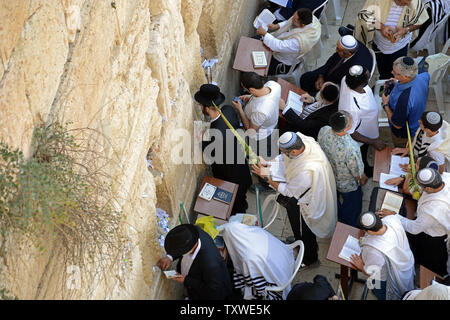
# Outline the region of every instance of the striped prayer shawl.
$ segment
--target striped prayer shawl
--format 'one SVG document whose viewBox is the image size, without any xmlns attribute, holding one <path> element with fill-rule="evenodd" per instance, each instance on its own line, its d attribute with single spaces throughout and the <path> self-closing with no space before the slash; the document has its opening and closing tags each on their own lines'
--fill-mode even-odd
<svg viewBox="0 0 450 320">
<path fill-rule="evenodd" d="M 358 14 L 358 18 L 356 23 L 354 35 L 356 39 L 363 43 L 368 47 L 372 44 L 375 29 L 373 22 L 377 21 L 385 24 L 388 17 L 393 0 L 367 0 L 362 10 Z M 405 6 L 400 16 L 397 27 L 406 27 L 412 25 L 421 25 L 428 19 L 428 15 L 424 8 L 421 0 L 412 0 L 409 5 Z"/>
<path fill-rule="evenodd" d="M 233 277 L 233 281 L 235 289 L 242 289 L 245 287 L 250 287 L 252 291 L 252 295 L 257 299 L 259 298 L 267 300 L 282 300 L 282 292 L 265 291 L 265 288 L 271 286 L 278 286 L 274 283 L 267 282 L 264 277 L 260 276 L 253 278 L 252 279 L 250 275 L 246 276 L 234 272 Z"/>
<path fill-rule="evenodd" d="M 417 159 L 426 155 L 428 151 L 428 146 L 429 148 L 430 143 L 423 143 L 424 130 L 419 129 L 420 131 L 417 136 L 416 143 L 415 141 L 414 148 L 414 153 L 415 159 Z"/>
</svg>

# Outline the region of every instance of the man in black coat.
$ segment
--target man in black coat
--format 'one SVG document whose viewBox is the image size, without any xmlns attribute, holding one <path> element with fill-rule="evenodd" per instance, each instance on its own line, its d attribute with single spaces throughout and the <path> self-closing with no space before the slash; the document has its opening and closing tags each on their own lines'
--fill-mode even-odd
<svg viewBox="0 0 450 320">
<path fill-rule="evenodd" d="M 181 258 L 176 269 L 178 273 L 172 280 L 184 284 L 190 300 L 223 300 L 229 297 L 232 293 L 232 285 L 230 276 L 227 267 L 212 238 L 205 232 L 198 227 L 190 224 L 182 224 L 169 231 L 165 238 L 164 247 L 168 255 L 160 259 L 157 264 L 163 271 L 167 270 L 173 261 Z"/>
<path fill-rule="evenodd" d="M 331 56 L 323 66 L 315 70 L 303 74 L 300 79 L 300 87 L 311 95 L 314 96 L 320 89 L 324 82 L 330 81 L 336 84 L 340 85 L 342 79 L 346 74 L 351 66 L 356 65 L 360 65 L 367 68 L 367 70 L 371 71 L 374 63 L 372 55 L 366 46 L 357 40 L 351 35 L 345 35 L 338 40 L 335 53 Z"/>
<path fill-rule="evenodd" d="M 287 107 L 283 104 L 280 104 L 280 108 L 283 112 L 283 114 L 287 121 L 286 131 L 291 131 L 295 132 L 300 131 L 302 134 L 310 136 L 317 140 L 318 134 L 321 128 L 329 124 L 329 119 L 330 115 L 338 111 L 339 99 L 339 91 L 338 86 L 331 82 L 324 83 L 320 92 L 319 101 L 315 102 L 315 99 L 307 94 L 302 95 L 304 106 L 302 114 L 298 115 L 294 110 Z"/>
<path fill-rule="evenodd" d="M 212 84 L 204 84 L 194 96 L 195 100 L 201 105 L 203 114 L 211 119 L 211 123 L 209 133 L 211 140 L 202 142 L 203 155 L 206 163 L 211 163 L 213 175 L 216 178 L 238 184 L 238 189 L 234 205 L 231 214 L 241 213 L 245 213 L 248 207 L 246 199 L 246 193 L 252 182 L 250 171 L 245 159 L 245 154 L 242 147 L 238 144 L 237 140 L 213 104 L 212 101 L 218 106 L 225 101 L 225 97 L 220 91 L 219 87 Z M 241 128 L 239 117 L 234 108 L 229 105 L 224 105 L 220 110 L 235 129 Z"/>
<path fill-rule="evenodd" d="M 274 12 L 279 9 L 279 14 L 286 20 L 290 19 L 297 10 L 301 8 L 307 8 L 311 10 L 312 11 L 321 5 L 326 1 L 324 0 L 293 0 L 291 6 L 289 7 L 282 7 L 271 2 L 269 7 L 269 11 L 270 10 Z M 316 17 L 319 18 L 321 13 L 323 9 L 319 9 L 315 14 Z"/>
</svg>

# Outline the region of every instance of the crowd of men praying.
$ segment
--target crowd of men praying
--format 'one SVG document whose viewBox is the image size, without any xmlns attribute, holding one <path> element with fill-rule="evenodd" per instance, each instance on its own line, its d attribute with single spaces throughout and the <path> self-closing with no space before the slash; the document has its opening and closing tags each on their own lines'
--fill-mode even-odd
<svg viewBox="0 0 450 320">
<path fill-rule="evenodd" d="M 361 255 L 351 255 L 351 264 L 360 272 L 379 281 L 372 291 L 379 300 L 424 299 L 450 299 L 450 240 L 450 175 L 447 171 L 450 158 L 450 127 L 441 114 L 428 108 L 427 101 L 430 78 L 428 63 L 408 56 L 408 50 L 417 40 L 418 31 L 433 18 L 421 0 L 367 0 L 352 25 L 340 28 L 335 53 L 330 56 L 324 65 L 299 75 L 302 109 L 299 114 L 281 96 L 282 89 L 276 78 L 299 65 L 299 56 L 315 60 L 311 55 L 321 36 L 320 10 L 314 11 L 324 0 L 293 0 L 285 7 L 267 1 L 267 7 L 278 19 L 273 23 L 257 29 L 254 38 L 260 39 L 272 52 L 267 78 L 252 72 L 243 72 L 240 77 L 241 94 L 225 105 L 226 98 L 217 85 L 207 83 L 201 86 L 194 96 L 210 126 L 222 134 L 201 143 L 205 150 L 212 142 L 221 146 L 221 158 L 215 157 L 211 167 L 214 177 L 239 185 L 231 215 L 248 213 L 247 192 L 274 193 L 278 204 L 286 209 L 293 236 L 286 239 L 279 239 L 260 226 L 231 222 L 220 227 L 220 235 L 213 235 L 193 224 L 181 224 L 168 232 L 164 245 L 167 255 L 159 260 L 158 267 L 167 271 L 175 260 L 179 260 L 173 280 L 184 285 L 187 299 L 267 299 L 312 300 L 340 299 L 324 275 L 317 275 L 312 282 L 293 283 L 280 290 L 269 289 L 287 284 L 293 273 L 295 263 L 294 252 L 288 245 L 300 240 L 304 246 L 302 268 L 313 268 L 320 264 L 317 238 L 331 238 L 338 222 L 364 230 L 364 236 L 360 239 Z M 398 213 L 381 207 L 376 199 L 382 188 L 372 188 L 369 210 L 363 210 L 363 187 L 374 175 L 373 161 L 368 161 L 369 149 L 382 150 L 393 145 L 392 153 L 412 160 L 401 166 L 403 173 L 384 182 L 388 185 L 396 186 L 402 198 L 416 200 L 415 220 L 406 217 L 404 206 Z M 421 264 L 444 279 L 443 283 L 436 283 L 422 290 L 416 287 L 416 269 Z M 252 162 L 247 151 L 234 137 L 231 144 L 226 139 L 230 126 L 248 131 L 247 144 L 254 147 L 257 160 Z M 390 140 L 380 138 L 379 114 L 383 108 L 388 118 Z M 381 92 L 381 106 L 368 83 L 377 73 L 384 82 Z M 284 179 L 275 178 L 272 167 L 282 168 Z"/>
</svg>

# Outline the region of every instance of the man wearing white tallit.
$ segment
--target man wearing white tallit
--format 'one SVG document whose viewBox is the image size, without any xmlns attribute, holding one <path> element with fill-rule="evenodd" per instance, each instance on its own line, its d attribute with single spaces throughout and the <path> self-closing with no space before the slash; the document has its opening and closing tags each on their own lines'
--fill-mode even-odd
<svg viewBox="0 0 450 320">
<path fill-rule="evenodd" d="M 318 247 L 316 237 L 327 238 L 332 236 L 337 222 L 337 202 L 335 178 L 329 161 L 317 142 L 311 137 L 288 131 L 281 136 L 278 141 L 281 154 L 273 160 L 278 162 L 280 167 L 284 168 L 285 176 L 285 182 L 273 181 L 267 163 L 261 158 L 258 166 L 252 165 L 252 171 L 263 178 L 272 187 L 280 193 L 277 199 L 286 209 L 295 240 L 303 240 L 305 247 L 305 252 L 303 262 L 306 266 L 318 262 Z"/>
<path fill-rule="evenodd" d="M 380 216 L 372 212 L 363 212 L 359 218 L 359 227 L 366 232 L 365 236 L 360 240 L 361 252 L 361 256 L 355 255 L 351 255 L 351 263 L 359 270 L 371 278 L 368 279 L 369 287 L 374 286 L 373 293 L 381 300 L 397 300 L 401 299 L 404 293 L 414 289 L 414 257 L 410 249 L 406 234 L 397 215 L 391 215 L 381 219 Z"/>
<path fill-rule="evenodd" d="M 306 8 L 301 8 L 295 12 L 293 16 L 287 21 L 268 25 L 269 31 L 276 31 L 272 33 L 267 32 L 263 27 L 259 27 L 256 32 L 263 37 L 264 44 L 271 49 L 273 53 L 268 72 L 269 75 L 282 74 L 287 73 L 292 65 L 296 63 L 299 56 L 307 54 L 319 40 L 321 35 L 321 22 L 313 15 L 311 10 Z"/>
<path fill-rule="evenodd" d="M 228 255 L 231 259 L 234 269 L 233 278 L 234 288 L 241 290 L 244 299 L 248 300 L 260 298 L 267 300 L 285 300 L 291 288 L 290 285 L 282 292 L 277 292 L 265 291 L 266 286 L 281 286 L 287 283 L 294 271 L 295 262 L 293 250 L 271 234 L 260 227 L 254 226 L 250 226 L 237 222 L 231 222 L 224 225 L 221 234 L 223 238 Z"/>
<path fill-rule="evenodd" d="M 450 233 L 450 174 L 445 172 L 441 175 L 437 170 L 430 168 L 425 168 L 417 171 L 417 181 L 424 190 L 418 202 L 417 211 L 417 218 L 413 220 L 397 215 L 409 237 L 411 246 L 416 262 L 421 265 L 442 276 L 450 274 L 449 257 L 449 245 L 448 236 Z M 388 210 L 384 209 L 380 211 L 380 215 L 391 215 L 396 213 Z"/>
</svg>

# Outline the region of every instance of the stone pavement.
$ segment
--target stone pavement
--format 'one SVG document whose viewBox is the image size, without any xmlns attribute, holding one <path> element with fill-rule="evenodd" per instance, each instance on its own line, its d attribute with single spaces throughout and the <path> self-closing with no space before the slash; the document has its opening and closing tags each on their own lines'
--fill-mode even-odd
<svg viewBox="0 0 450 320">
<path fill-rule="evenodd" d="M 354 24 L 357 12 L 363 7 L 364 0 L 341 0 L 341 4 L 342 20 L 336 21 L 332 5 L 329 5 L 326 12 L 330 37 L 328 39 L 322 38 L 324 49 L 321 56 L 317 62 L 317 67 L 322 66 L 335 50 L 336 43 L 339 38 L 338 29 L 341 25 Z M 319 249 L 319 259 L 321 264 L 312 268 L 302 268 L 297 274 L 292 284 L 305 281 L 312 282 L 313 278 L 318 274 L 324 275 L 336 291 L 340 282 L 334 275 L 340 272 L 340 266 L 326 259 L 327 254 L 331 239 L 318 239 Z M 289 236 L 293 235 L 287 216 L 286 210 L 282 207 L 281 211 L 275 221 L 267 230 L 278 238 L 284 240 Z M 369 205 L 370 194 L 372 190 L 377 184 L 370 178 L 368 182 L 363 188 L 363 210 L 367 210 Z M 352 300 L 360 300 L 364 285 L 359 283 L 354 283 L 349 299 Z M 248 213 L 256 214 L 256 199 L 255 194 L 249 191 L 247 194 L 247 198 L 249 205 Z M 430 91 L 427 104 L 427 110 L 433 110 L 437 111 L 436 101 L 433 92 Z M 387 142 L 392 143 L 390 135 L 389 128 L 380 128 L 380 136 Z M 373 164 L 374 149 L 369 149 L 368 162 Z M 267 221 L 272 208 L 268 208 L 263 214 L 263 221 Z M 366 300 L 375 300 L 377 299 L 369 290 Z M 446 105 L 450 102 L 450 96 L 446 91 L 445 98 Z M 266 197 L 269 193 L 264 193 L 261 197 L 261 206 Z M 376 70 L 372 80 L 373 82 L 378 78 L 378 74 Z M 363 279 L 367 278 L 362 273 L 358 273 L 359 277 Z M 449 121 L 448 110 L 444 118 Z M 410 54 L 415 56 L 415 52 Z"/>
</svg>

